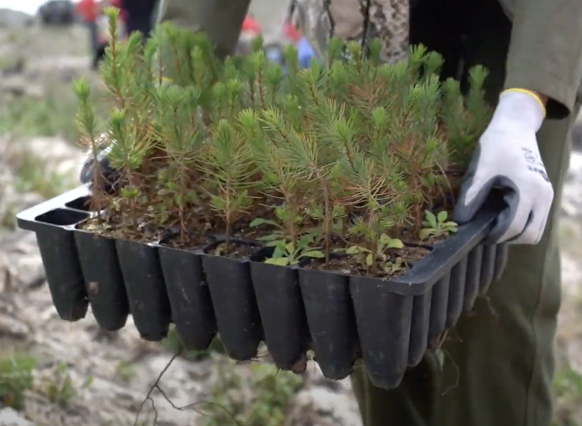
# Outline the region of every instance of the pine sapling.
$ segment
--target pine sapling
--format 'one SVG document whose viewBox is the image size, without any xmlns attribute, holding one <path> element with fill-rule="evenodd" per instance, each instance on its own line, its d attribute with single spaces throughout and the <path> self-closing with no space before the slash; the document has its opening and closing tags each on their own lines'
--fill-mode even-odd
<svg viewBox="0 0 582 426">
<path fill-rule="evenodd" d="M 132 227 L 136 230 L 138 223 L 137 199 L 141 194 L 140 186 L 136 180 L 136 172 L 143 163 L 150 148 L 151 141 L 138 138 L 138 134 L 133 131 L 134 127 L 127 117 L 126 111 L 121 109 L 112 109 L 110 116 L 110 128 L 111 138 L 116 142 L 111 145 L 111 150 L 108 157 L 112 168 L 123 171 L 121 179 L 124 185 L 121 189 L 122 196 L 130 201 Z"/>
<path fill-rule="evenodd" d="M 157 117 L 161 127 L 160 136 L 163 149 L 170 157 L 169 168 L 174 178 L 177 189 L 174 200 L 178 207 L 180 228 L 180 240 L 183 245 L 186 241 L 188 218 L 187 212 L 189 211 L 188 203 L 192 201 L 190 194 L 192 185 L 190 178 L 194 162 L 200 161 L 206 135 L 206 129 L 197 116 L 197 109 L 199 105 L 200 91 L 195 87 L 182 88 L 176 85 L 172 85 L 158 88 L 158 104 Z"/>
<path fill-rule="evenodd" d="M 102 143 L 104 139 L 96 136 L 98 132 L 96 127 L 98 126 L 94 108 L 90 102 L 90 98 L 91 92 L 89 82 L 84 78 L 75 81 L 74 90 L 79 102 L 76 119 L 80 132 L 86 136 L 81 138 L 81 144 L 90 149 L 92 159 L 93 171 L 92 194 L 91 202 L 92 202 L 92 210 L 97 210 L 98 219 L 101 219 L 101 211 L 103 207 L 102 200 L 104 185 L 104 180 L 102 166 L 99 155 L 103 148 Z"/>
<path fill-rule="evenodd" d="M 324 209 L 323 226 L 323 235 L 325 247 L 325 258 L 326 266 L 329 265 L 333 227 L 333 209 L 335 201 L 332 196 L 332 182 L 335 163 L 322 161 L 316 140 L 311 135 L 300 132 L 290 127 L 283 117 L 281 112 L 272 109 L 263 112 L 265 125 L 272 133 L 280 148 L 280 152 L 287 164 L 295 164 L 299 179 L 305 184 L 316 182 L 318 187 L 317 192 L 321 192 Z M 316 198 L 316 193 L 312 192 L 306 196 Z"/>
<path fill-rule="evenodd" d="M 260 119 L 255 111 L 248 109 L 241 112 L 239 116 L 239 121 L 244 137 L 249 145 L 250 151 L 257 166 L 263 177 L 266 191 L 274 190 L 282 195 L 285 204 L 276 210 L 280 212 L 283 207 L 285 212 L 278 215 L 285 227 L 290 242 L 297 246 L 299 233 L 298 226 L 301 221 L 300 207 L 298 197 L 298 189 L 301 176 L 296 165 L 285 161 L 281 145 L 287 141 L 278 139 L 279 134 L 275 134 L 273 138 L 275 143 L 271 142 L 261 127 Z"/>
<path fill-rule="evenodd" d="M 230 253 L 233 224 L 251 207 L 253 200 L 249 194 L 249 190 L 254 186 L 254 182 L 250 181 L 250 177 L 256 173 L 248 148 L 243 139 L 226 120 L 220 120 L 216 128 L 207 154 L 199 166 L 207 178 L 206 184 L 210 187 L 211 206 L 225 220 L 225 256 Z"/>
<path fill-rule="evenodd" d="M 104 64 L 101 70 L 103 81 L 110 92 L 115 96 L 117 107 L 121 109 L 126 106 L 126 102 L 124 94 L 124 74 L 127 69 L 124 65 L 125 60 L 121 47 L 119 29 L 119 17 L 120 9 L 113 7 L 107 7 L 104 11 L 108 19 L 109 29 L 109 45 L 106 49 Z"/>
</svg>

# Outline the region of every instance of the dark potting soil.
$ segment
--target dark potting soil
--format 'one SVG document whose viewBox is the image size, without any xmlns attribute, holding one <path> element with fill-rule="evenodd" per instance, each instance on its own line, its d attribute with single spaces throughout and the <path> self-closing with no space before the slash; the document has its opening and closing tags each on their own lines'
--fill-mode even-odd
<svg viewBox="0 0 582 426">
<path fill-rule="evenodd" d="M 241 259 L 247 257 L 249 257 L 256 252 L 258 248 L 257 246 L 235 241 L 236 242 L 230 242 L 229 247 L 227 252 L 226 242 L 222 242 L 215 246 L 210 248 L 207 253 L 212 255 L 219 256 Z"/>
</svg>

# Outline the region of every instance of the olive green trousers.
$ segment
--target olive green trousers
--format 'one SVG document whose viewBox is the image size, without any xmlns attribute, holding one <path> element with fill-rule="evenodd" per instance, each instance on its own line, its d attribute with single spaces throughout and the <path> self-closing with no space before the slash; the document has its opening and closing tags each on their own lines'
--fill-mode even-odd
<svg viewBox="0 0 582 426">
<path fill-rule="evenodd" d="M 389 391 L 373 388 L 363 368 L 353 374 L 352 381 L 366 426 L 550 426 L 552 417 L 552 384 L 554 372 L 554 348 L 557 318 L 561 297 L 560 262 L 557 242 L 558 232 L 557 224 L 563 179 L 568 166 L 570 149 L 569 132 L 572 118 L 563 120 L 547 120 L 537 135 L 542 157 L 555 190 L 555 200 L 544 238 L 537 246 L 511 246 L 507 267 L 501 279 L 491 286 L 486 298 L 478 298 L 473 313 L 463 316 L 442 347 L 445 360 L 442 369 L 434 353 L 427 353 L 421 364 L 407 372 L 399 388 Z M 486 89 L 488 99 L 494 104 L 503 86 L 505 75 L 505 63 L 510 38 L 511 24 L 495 0 L 478 0 L 465 3 L 465 9 L 455 0 L 423 0 L 411 13 L 411 40 L 413 44 L 421 43 L 445 55 L 444 77 L 456 75 L 459 71 L 466 75 L 466 70 L 474 64 L 484 65 L 490 72 Z"/>
<path fill-rule="evenodd" d="M 442 347 L 446 356 L 442 369 L 434 354 L 428 353 L 420 365 L 408 371 L 399 389 L 388 391 L 373 388 L 363 368 L 357 371 L 351 377 L 366 426 L 550 426 L 552 414 L 552 382 L 554 371 L 554 343 L 561 296 L 559 255 L 557 243 L 557 215 L 564 175 L 567 170 L 570 146 L 568 136 L 573 114 L 568 120 L 547 120 L 538 134 L 541 153 L 555 191 L 553 212 L 542 241 L 537 246 L 516 246 L 511 248 L 507 268 L 501 280 L 493 284 L 486 299 L 478 299 L 473 314 L 464 316 Z M 506 59 L 512 26 L 495 0 L 423 0 L 412 9 L 411 40 L 413 44 L 421 43 L 445 56 L 443 77 L 465 75 L 468 68 L 476 64 L 484 65 L 491 72 L 486 84 L 487 98 L 494 104 L 504 83 Z M 208 33 L 216 44 L 218 53 L 222 55 L 233 51 L 241 24 L 248 9 L 249 0 L 162 0 L 159 21 L 170 21 L 185 28 Z"/>
</svg>

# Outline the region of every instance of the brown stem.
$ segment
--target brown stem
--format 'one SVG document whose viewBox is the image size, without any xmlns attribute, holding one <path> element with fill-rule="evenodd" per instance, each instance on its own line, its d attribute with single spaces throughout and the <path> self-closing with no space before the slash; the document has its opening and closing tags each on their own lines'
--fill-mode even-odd
<svg viewBox="0 0 582 426">
<path fill-rule="evenodd" d="M 184 244 L 186 235 L 185 212 L 184 205 L 185 207 L 186 190 L 185 175 L 182 170 L 180 181 L 180 187 L 181 196 L 179 208 L 180 232 L 180 240 L 182 244 Z"/>
<path fill-rule="evenodd" d="M 378 236 L 374 225 L 376 214 L 376 210 L 372 209 L 369 214 L 368 219 L 368 225 L 369 229 L 373 230 L 373 237 L 371 243 L 372 259 L 371 272 L 376 273 L 378 269 L 377 261 L 378 241 Z"/>
<path fill-rule="evenodd" d="M 181 68 L 181 64 L 178 50 L 175 45 L 171 47 L 175 57 L 175 59 L 176 73 L 179 79 L 183 80 L 183 76 Z"/>
<path fill-rule="evenodd" d="M 135 197 L 132 196 L 130 200 L 131 220 L 132 227 L 137 230 L 137 223 L 138 225 L 137 216 L 137 212 L 135 200 Z M 128 170 L 126 170 L 125 173 L 127 181 L 129 188 L 133 189 L 136 187 L 134 184 L 133 174 Z"/>
<path fill-rule="evenodd" d="M 226 198 L 225 221 L 226 221 L 225 232 L 225 256 L 228 256 L 230 253 L 231 231 L 232 223 L 232 219 L 231 202 L 230 204 L 231 198 L 231 190 L 229 189 L 226 193 L 227 197 Z M 229 184 L 230 182 L 227 183 L 227 188 L 229 188 Z"/>
<path fill-rule="evenodd" d="M 256 100 L 255 89 L 254 85 L 255 83 L 251 78 L 249 81 L 249 85 L 251 98 L 252 105 L 254 108 Z"/>
<path fill-rule="evenodd" d="M 261 69 L 258 73 L 257 77 L 257 81 L 261 106 L 263 109 L 265 106 L 265 97 L 263 83 L 263 78 L 262 71 Z"/>
<path fill-rule="evenodd" d="M 352 211 L 352 207 L 347 205 L 346 210 L 346 214 L 342 219 L 342 235 L 346 235 L 348 231 L 351 215 Z"/>
<path fill-rule="evenodd" d="M 225 256 L 227 256 L 230 254 L 231 230 L 231 222 L 230 218 L 227 218 L 226 222 L 225 237 Z"/>
<path fill-rule="evenodd" d="M 158 84 L 161 86 L 163 82 L 163 67 L 162 54 L 160 50 L 158 57 Z"/>
<path fill-rule="evenodd" d="M 332 216 L 330 194 L 330 189 L 327 180 L 323 178 L 322 181 L 322 185 L 324 196 L 324 218 L 325 252 L 325 267 L 328 268 L 329 267 L 331 246 L 331 230 Z"/>
<path fill-rule="evenodd" d="M 297 236 L 295 220 L 295 215 L 296 211 L 294 203 L 291 195 L 286 185 L 281 185 L 281 192 L 282 192 L 289 210 L 289 212 L 286 223 L 288 233 L 291 240 L 295 247 L 297 246 Z"/>
</svg>

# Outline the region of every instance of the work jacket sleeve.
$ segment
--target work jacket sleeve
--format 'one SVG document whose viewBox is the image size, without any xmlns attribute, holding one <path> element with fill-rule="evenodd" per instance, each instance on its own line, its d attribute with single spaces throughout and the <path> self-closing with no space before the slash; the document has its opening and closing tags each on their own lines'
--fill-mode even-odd
<svg viewBox="0 0 582 426">
<path fill-rule="evenodd" d="M 547 118 L 564 118 L 572 112 L 576 97 L 582 78 L 582 0 L 515 0 L 516 4 L 513 13 L 513 26 L 507 63 L 505 88 L 524 88 L 537 91 L 549 97 L 547 108 Z"/>
<path fill-rule="evenodd" d="M 203 32 L 209 35 L 215 45 L 217 55 L 222 58 L 233 53 L 241 30 L 242 25 L 250 4 L 250 0 L 161 0 L 157 23 L 170 22 L 182 28 L 197 32 Z"/>
</svg>

